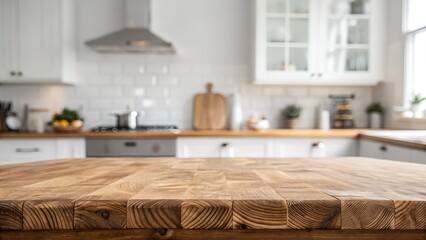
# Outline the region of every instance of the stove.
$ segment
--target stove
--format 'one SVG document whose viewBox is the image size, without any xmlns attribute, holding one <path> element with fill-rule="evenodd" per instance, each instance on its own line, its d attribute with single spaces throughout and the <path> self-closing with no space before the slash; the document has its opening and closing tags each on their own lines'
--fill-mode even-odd
<svg viewBox="0 0 426 240">
<path fill-rule="evenodd" d="M 137 129 L 132 129 L 124 127 L 106 126 L 99 126 L 91 129 L 91 132 L 173 132 L 171 133 L 179 132 L 180 130 L 177 126 L 173 125 L 141 125 L 136 128 Z"/>
</svg>

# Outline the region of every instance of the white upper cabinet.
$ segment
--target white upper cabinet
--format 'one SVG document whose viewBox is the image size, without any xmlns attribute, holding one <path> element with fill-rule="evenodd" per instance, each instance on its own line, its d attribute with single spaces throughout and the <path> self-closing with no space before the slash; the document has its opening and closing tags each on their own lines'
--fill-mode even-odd
<svg viewBox="0 0 426 240">
<path fill-rule="evenodd" d="M 73 0 L 0 0 L 0 16 L 1 20 L 0 25 L 0 30 L 2 33 L 0 37 L 0 81 L 4 83 L 74 83 L 75 51 L 76 51 L 75 42 L 74 5 Z"/>
<path fill-rule="evenodd" d="M 374 85 L 384 78 L 384 68 L 383 64 L 384 56 L 384 0 L 255 0 L 255 83 L 262 84 L 326 85 Z"/>
</svg>

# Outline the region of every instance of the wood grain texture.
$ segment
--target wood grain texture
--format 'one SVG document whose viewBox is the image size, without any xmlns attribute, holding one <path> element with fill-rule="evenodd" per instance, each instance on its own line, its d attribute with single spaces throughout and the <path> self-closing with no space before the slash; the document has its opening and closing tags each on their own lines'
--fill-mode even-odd
<svg viewBox="0 0 426 240">
<path fill-rule="evenodd" d="M 184 229 L 232 229 L 232 202 L 229 200 L 187 200 L 182 202 L 181 209 L 181 224 Z"/>
<path fill-rule="evenodd" d="M 15 200 L 15 201 L 0 200 L 0 230 L 20 230 L 22 229 L 22 225 L 23 217 L 22 208 L 24 201 Z"/>
<path fill-rule="evenodd" d="M 393 202 L 390 200 L 342 200 L 342 229 L 395 229 L 395 210 Z"/>
<path fill-rule="evenodd" d="M 244 180 L 235 180 L 239 177 L 245 180 L 247 176 L 243 175 L 235 175 L 230 178 L 234 180 L 228 181 L 228 186 L 233 198 L 233 229 L 282 229 L 287 228 L 287 203 L 275 190 L 266 184 L 260 181 Z"/>
<path fill-rule="evenodd" d="M 426 166 L 422 165 L 372 159 L 344 157 L 326 159 L 187 159 L 165 158 L 96 158 L 53 161 L 0 167 L 0 230 L 45 230 L 56 231 L 111 229 L 166 229 L 215 230 L 224 229 L 231 231 L 310 229 L 344 230 L 426 230 L 425 212 L 426 194 Z"/>
<path fill-rule="evenodd" d="M 395 201 L 395 229 L 426 229 L 426 201 Z"/>
<path fill-rule="evenodd" d="M 73 229 L 74 201 L 43 201 L 38 200 L 34 201 L 25 201 L 23 211 L 24 216 L 23 221 L 23 230 L 32 230 L 53 229 L 57 230 L 64 229 Z"/>
<path fill-rule="evenodd" d="M 197 240 L 204 239 L 227 240 L 245 240 L 249 239 L 254 240 L 276 239 L 285 240 L 293 240 L 297 239 L 310 240 L 343 240 L 341 239 L 350 240 L 423 240 L 426 238 L 426 232 L 421 230 L 406 231 L 400 230 L 347 230 L 343 231 L 339 230 L 292 230 L 288 229 L 284 230 L 199 230 L 177 229 L 168 229 L 165 235 L 160 235 L 159 229 L 127 229 L 125 230 L 96 230 L 62 231 L 54 230 L 48 231 L 44 230 L 40 231 L 0 231 L 0 239 L 27 240 L 56 240 L 60 239 L 75 240 L 147 240 L 151 240 L 155 239 L 160 240 L 166 239 L 183 240 Z"/>
<path fill-rule="evenodd" d="M 213 93 L 212 90 L 213 86 L 209 83 L 207 86 L 207 93 L 195 95 L 194 99 L 193 108 L 193 128 L 196 130 L 221 130 L 225 129 L 226 125 L 226 98 L 222 95 L 217 93 Z"/>
<path fill-rule="evenodd" d="M 109 201 L 97 200 L 90 200 L 86 201 L 82 200 L 75 203 L 74 224 L 74 229 L 124 229 L 126 225 L 127 207 L 126 201 L 116 201 L 107 200 Z"/>
</svg>

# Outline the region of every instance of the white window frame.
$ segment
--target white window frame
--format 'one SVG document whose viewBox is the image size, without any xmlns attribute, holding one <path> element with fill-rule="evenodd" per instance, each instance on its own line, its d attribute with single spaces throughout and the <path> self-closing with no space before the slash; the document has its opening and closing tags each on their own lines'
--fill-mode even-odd
<svg viewBox="0 0 426 240">
<path fill-rule="evenodd" d="M 404 79 L 404 103 L 409 106 L 410 105 L 410 101 L 414 93 L 413 88 L 414 77 L 413 76 L 414 73 L 413 66 L 414 68 L 413 61 L 414 56 L 413 51 L 414 39 L 415 35 L 421 32 L 426 31 L 426 26 L 412 30 L 409 30 L 408 24 L 409 24 L 408 18 L 408 14 L 409 6 L 408 8 L 409 0 L 403 0 L 403 31 L 404 35 L 405 45 L 404 50 L 405 48 Z"/>
</svg>

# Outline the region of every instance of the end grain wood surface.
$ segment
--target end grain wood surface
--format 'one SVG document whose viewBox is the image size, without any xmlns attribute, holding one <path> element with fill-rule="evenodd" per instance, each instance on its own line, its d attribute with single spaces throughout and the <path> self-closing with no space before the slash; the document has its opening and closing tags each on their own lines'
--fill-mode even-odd
<svg viewBox="0 0 426 240">
<path fill-rule="evenodd" d="M 344 157 L 325 159 L 186 159 L 164 158 L 94 158 L 65 160 L 5 166 L 0 166 L 0 230 L 58 230 L 145 229 L 229 230 L 233 231 L 249 229 L 290 230 L 316 229 L 327 230 L 426 230 L 426 166 L 373 159 Z"/>
</svg>

